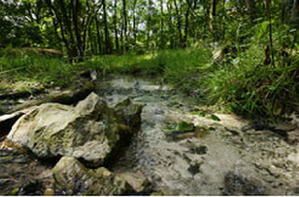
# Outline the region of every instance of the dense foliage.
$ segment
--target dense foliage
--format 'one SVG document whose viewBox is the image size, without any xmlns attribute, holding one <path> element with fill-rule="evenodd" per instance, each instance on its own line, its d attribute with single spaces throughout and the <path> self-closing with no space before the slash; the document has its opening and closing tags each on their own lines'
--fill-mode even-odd
<svg viewBox="0 0 299 197">
<path fill-rule="evenodd" d="M 224 0 L 106 0 L 0 0 L 0 46 L 2 50 L 0 60 L 0 72 L 1 76 L 13 73 L 21 79 L 27 78 L 44 81 L 65 81 L 69 80 L 75 63 L 81 62 L 77 65 L 99 69 L 104 73 L 112 72 L 141 74 L 153 76 L 162 76 L 164 82 L 171 82 L 191 96 L 195 96 L 210 104 L 220 103 L 225 104 L 235 111 L 251 117 L 276 117 L 293 110 L 298 110 L 299 85 L 298 43 L 299 0 L 240 0 L 236 1 Z M 59 57 L 46 57 L 26 52 L 11 52 L 26 47 L 27 52 L 30 48 L 44 48 L 61 50 L 67 59 L 63 60 Z"/>
</svg>

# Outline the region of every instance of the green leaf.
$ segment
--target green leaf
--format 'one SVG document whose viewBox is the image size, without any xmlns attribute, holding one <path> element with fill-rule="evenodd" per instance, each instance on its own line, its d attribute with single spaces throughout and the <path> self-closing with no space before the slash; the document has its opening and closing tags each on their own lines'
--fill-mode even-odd
<svg viewBox="0 0 299 197">
<path fill-rule="evenodd" d="M 221 119 L 217 116 L 213 114 L 211 114 L 210 117 L 212 120 L 217 121 L 221 121 Z"/>
<path fill-rule="evenodd" d="M 189 123 L 184 121 L 181 122 L 176 125 L 176 130 L 185 132 L 189 131 L 193 131 L 195 128 L 194 124 L 193 123 Z"/>
</svg>

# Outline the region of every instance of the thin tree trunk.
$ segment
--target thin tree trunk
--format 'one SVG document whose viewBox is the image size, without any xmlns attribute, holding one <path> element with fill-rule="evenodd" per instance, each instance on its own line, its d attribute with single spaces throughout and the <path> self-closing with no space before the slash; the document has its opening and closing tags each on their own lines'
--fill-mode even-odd
<svg viewBox="0 0 299 197">
<path fill-rule="evenodd" d="M 266 12 L 269 22 L 269 48 L 271 56 L 271 62 L 272 66 L 275 66 L 274 52 L 273 47 L 273 43 L 272 28 L 272 24 L 271 7 L 271 0 L 265 0 L 266 8 Z"/>
<path fill-rule="evenodd" d="M 98 50 L 98 54 L 101 54 L 102 52 L 102 44 L 101 39 L 102 41 L 99 27 L 99 22 L 97 17 L 95 17 L 95 21 L 96 29 L 97 36 Z"/>
<path fill-rule="evenodd" d="M 174 48 L 175 46 L 175 39 L 176 39 L 173 34 L 174 31 L 173 30 L 172 14 L 172 4 L 168 2 L 167 6 L 168 20 L 168 33 L 170 36 L 170 48 Z"/>
<path fill-rule="evenodd" d="M 114 32 L 115 42 L 116 52 L 119 52 L 119 41 L 118 36 L 117 21 L 117 0 L 114 0 L 114 6 L 113 4 L 114 10 L 114 14 L 113 18 L 114 24 Z"/>
<path fill-rule="evenodd" d="M 256 18 L 256 4 L 255 0 L 245 0 L 246 5 L 248 12 L 250 16 L 251 22 L 255 22 L 254 21 Z"/>
<path fill-rule="evenodd" d="M 182 26 L 181 17 L 178 5 L 177 6 L 177 2 L 178 1 L 174 0 L 174 4 L 176 13 L 177 21 L 177 28 L 179 39 L 179 45 L 181 48 L 183 44 L 181 43 L 183 43 L 182 30 Z"/>
<path fill-rule="evenodd" d="M 191 5 L 189 1 L 190 0 L 187 0 L 187 9 L 185 15 L 185 22 L 184 37 L 183 46 L 184 48 L 187 47 L 188 38 L 189 30 L 189 17 L 190 13 Z"/>
<path fill-rule="evenodd" d="M 160 0 L 160 10 L 161 14 L 160 19 L 160 37 L 159 42 L 160 40 L 159 44 L 160 46 L 158 47 L 163 48 L 164 48 L 165 43 L 164 40 L 165 39 L 164 36 L 164 17 L 163 2 L 164 4 L 163 0 Z"/>
<path fill-rule="evenodd" d="M 134 0 L 133 5 L 133 11 L 132 9 L 133 15 L 133 33 L 134 41 L 134 45 L 136 48 L 137 39 L 137 35 L 136 20 L 136 8 L 137 0 Z"/>
<path fill-rule="evenodd" d="M 150 41 L 151 33 L 150 35 L 151 30 L 152 16 L 151 17 L 152 13 L 152 0 L 148 0 L 148 5 L 146 6 L 148 6 L 147 10 L 148 14 L 147 21 L 146 32 L 147 30 L 146 36 L 147 34 L 146 38 L 147 37 L 146 45 L 149 50 L 150 46 Z"/>
<path fill-rule="evenodd" d="M 105 54 L 109 54 L 111 53 L 110 38 L 108 24 L 107 15 L 106 4 L 106 0 L 102 0 L 103 10 L 103 16 L 104 24 L 105 40 Z"/>
<path fill-rule="evenodd" d="M 123 6 L 122 4 L 123 8 L 122 6 L 123 18 L 123 37 L 124 41 L 123 48 L 123 52 L 126 52 L 127 50 L 128 41 L 127 34 L 127 11 L 126 4 L 126 0 L 122 0 Z"/>
<path fill-rule="evenodd" d="M 72 11 L 73 25 L 76 39 L 77 57 L 76 57 L 78 61 L 82 61 L 84 56 L 83 43 L 82 44 L 81 34 L 79 28 L 78 15 L 80 14 L 79 11 L 79 0 L 73 0 L 72 5 Z"/>
</svg>

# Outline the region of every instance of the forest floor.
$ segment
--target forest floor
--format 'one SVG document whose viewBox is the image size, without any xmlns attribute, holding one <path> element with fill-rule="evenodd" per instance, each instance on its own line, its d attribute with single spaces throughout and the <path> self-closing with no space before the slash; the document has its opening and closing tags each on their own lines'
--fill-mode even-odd
<svg viewBox="0 0 299 197">
<path fill-rule="evenodd" d="M 74 88 L 62 88 L 58 86 L 49 88 L 45 87 L 39 83 L 30 83 L 25 86 L 30 88 L 30 94 L 26 94 L 22 91 L 8 91 L 2 94 L 1 106 L 2 113 L 6 113 L 47 102 L 59 102 L 65 104 L 72 105 L 85 97 L 89 92 L 93 91 L 103 98 L 111 106 L 128 97 L 137 103 L 143 104 L 141 131 L 134 138 L 122 156 L 114 163 L 106 167 L 116 174 L 125 171 L 130 171 L 142 173 L 150 183 L 152 189 L 143 194 L 176 195 L 212 195 L 220 195 L 225 194 L 234 195 L 263 194 L 282 195 L 299 194 L 299 162 L 298 129 L 298 125 L 288 123 L 273 125 L 269 127 L 262 125 L 256 125 L 232 113 L 224 113 L 203 105 L 199 105 L 195 99 L 183 93 L 178 89 L 154 79 L 142 77 L 112 74 L 101 77 L 90 83 L 85 83 L 86 79 L 73 81 Z M 18 148 L 12 148 L 5 140 L 1 147 L 0 154 L 1 161 L 0 194 L 42 194 L 50 191 L 46 187 L 49 181 L 49 174 L 53 164 L 42 162 L 31 154 L 20 152 Z M 4 140 L 11 126 L 2 125 L 1 136 Z M 88 84 L 92 84 L 92 89 Z"/>
</svg>

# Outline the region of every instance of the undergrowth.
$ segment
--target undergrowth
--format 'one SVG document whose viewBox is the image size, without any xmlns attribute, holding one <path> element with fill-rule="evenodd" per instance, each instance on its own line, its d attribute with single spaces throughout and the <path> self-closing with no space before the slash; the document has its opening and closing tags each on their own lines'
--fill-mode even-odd
<svg viewBox="0 0 299 197">
<path fill-rule="evenodd" d="M 134 76 L 143 76 L 159 78 L 160 82 L 173 84 L 179 90 L 185 92 L 187 96 L 192 96 L 198 99 L 204 104 L 225 106 L 229 110 L 253 119 L 260 118 L 275 119 L 280 117 L 285 113 L 298 110 L 299 106 L 298 102 L 299 98 L 299 59 L 295 54 L 292 58 L 292 64 L 281 66 L 278 61 L 277 66 L 265 65 L 263 63 L 264 54 L 263 48 L 258 45 L 253 45 L 246 50 L 241 51 L 236 58 L 221 64 L 212 63 L 212 53 L 208 48 L 203 46 L 194 48 L 174 50 L 164 50 L 141 55 L 132 54 L 128 54 L 120 56 L 113 55 L 95 56 L 90 59 L 78 64 L 74 65 L 69 64 L 59 58 L 47 57 L 32 53 L 25 53 L 20 50 L 2 50 L 0 56 L 0 69 L 1 79 L 6 78 L 18 81 L 37 81 L 45 84 L 54 82 L 55 84 L 64 85 L 71 83 L 76 72 L 82 69 L 94 69 L 98 70 L 103 74 L 130 74 Z"/>
<path fill-rule="evenodd" d="M 61 58 L 45 56 L 37 53 L 33 51 L 28 51 L 20 49 L 14 49 L 8 48 L 0 50 L 0 79 L 8 81 L 33 81 L 40 82 L 44 84 L 55 84 L 63 86 L 67 84 L 72 81 L 72 78 L 74 69 L 74 65 L 69 64 Z"/>
<path fill-rule="evenodd" d="M 240 55 L 235 64 L 219 66 L 207 74 L 202 84 L 203 89 L 210 103 L 214 104 L 218 102 L 227 104 L 228 107 L 233 111 L 250 118 L 267 118 L 273 120 L 279 118 L 284 114 L 298 109 L 299 91 L 299 72 L 298 59 L 294 59 L 292 64 L 287 66 L 279 66 L 263 65 L 263 51 L 257 47 L 252 47 Z"/>
<path fill-rule="evenodd" d="M 182 49 L 170 50 L 164 50 L 142 55 L 128 54 L 120 56 L 111 55 L 103 56 L 96 56 L 89 60 L 83 63 L 87 67 L 91 67 L 95 69 L 100 69 L 104 73 L 113 73 L 128 74 L 151 77 L 160 77 L 163 83 L 170 83 L 181 90 L 189 94 L 193 94 L 194 96 L 198 96 L 197 91 L 199 88 L 199 84 L 202 72 L 209 67 L 209 63 L 211 59 L 211 52 L 207 49 L 203 47 L 197 48 Z"/>
<path fill-rule="evenodd" d="M 281 66 L 278 61 L 277 66 L 263 65 L 264 55 L 263 47 L 257 45 L 253 45 L 247 49 L 243 51 L 234 59 L 230 59 L 229 63 L 216 64 L 211 62 L 212 56 L 210 51 L 204 47 L 175 50 L 166 50 L 144 55 L 139 55 L 129 54 L 121 56 L 98 56 L 93 58 L 84 64 L 101 70 L 105 73 L 120 73 L 149 76 L 158 76 L 162 79 L 164 83 L 171 83 L 177 88 L 186 93 L 187 96 L 193 96 L 199 99 L 200 102 L 210 105 L 218 105 L 226 106 L 226 110 L 235 112 L 248 118 L 257 119 L 268 119 L 274 120 L 283 116 L 283 114 L 291 111 L 298 107 L 299 93 L 299 73 L 298 58 L 293 59 L 292 64 L 287 66 Z"/>
</svg>

